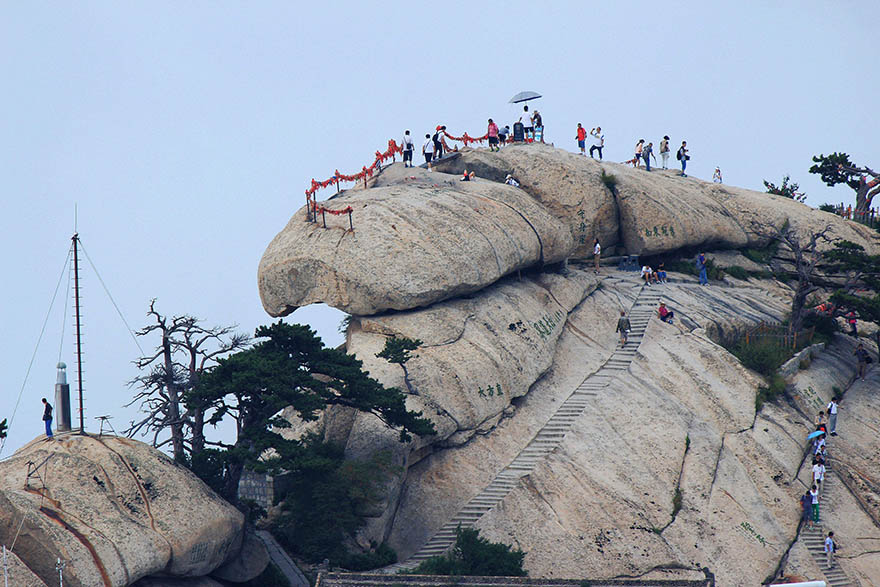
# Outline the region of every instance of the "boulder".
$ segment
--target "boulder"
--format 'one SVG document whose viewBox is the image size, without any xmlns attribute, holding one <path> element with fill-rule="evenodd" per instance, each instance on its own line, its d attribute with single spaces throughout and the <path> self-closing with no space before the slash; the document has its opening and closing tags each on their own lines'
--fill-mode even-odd
<svg viewBox="0 0 880 587">
<path fill-rule="evenodd" d="M 66 559 L 65 584 L 73 586 L 122 586 L 156 573 L 184 577 L 206 575 L 215 569 L 240 547 L 243 527 L 243 514 L 217 496 L 195 476 L 162 453 L 142 443 L 124 438 L 63 434 L 53 440 L 37 439 L 0 464 L 0 541 L 8 544 L 22 523 L 15 552 L 41 579 L 51 584 L 56 558 Z M 26 476 L 32 464 L 38 465 L 38 475 Z"/>
<path fill-rule="evenodd" d="M 489 181 L 460 182 L 456 177 L 409 168 L 401 184 L 349 191 L 323 204 L 336 210 L 352 207 L 354 230 L 349 230 L 349 218 L 328 216 L 327 225 L 306 222 L 306 210 L 302 207 L 269 245 L 262 258 L 258 273 L 259 289 L 264 308 L 271 316 L 284 316 L 303 305 L 321 301 L 351 314 L 368 315 L 391 309 L 409 309 L 481 290 L 505 275 L 538 264 L 562 262 L 573 250 L 573 241 L 567 228 L 522 190 Z"/>
<path fill-rule="evenodd" d="M 254 533 L 249 531 L 245 535 L 240 551 L 212 572 L 212 577 L 226 581 L 241 583 L 249 581 L 263 573 L 270 561 L 268 552 L 265 545 Z"/>
<path fill-rule="evenodd" d="M 474 170 L 479 176 L 501 181 L 509 172 L 521 181 L 521 186 L 560 219 L 567 222 L 577 240 L 584 231 L 588 235 L 586 244 L 581 242 L 575 255 L 592 256 L 592 237 L 597 234 L 604 248 L 620 243 L 628 254 L 651 255 L 687 248 L 735 248 L 764 246 L 768 240 L 760 233 L 769 232 L 788 221 L 802 236 L 831 225 L 830 237 L 854 241 L 871 250 L 878 250 L 877 234 L 864 226 L 783 197 L 688 177 L 683 179 L 676 171 L 655 169 L 651 172 L 612 162 L 603 162 L 544 145 L 531 144 L 506 147 L 495 153 L 484 150 L 463 149 L 460 157 L 440 166 L 444 171 Z M 584 227 L 575 217 L 582 209 L 585 213 Z M 614 185 L 613 194 L 603 180 L 603 173 Z"/>
<path fill-rule="evenodd" d="M 459 157 L 440 164 L 438 169 L 455 173 L 474 171 L 477 177 L 504 183 L 507 174 L 512 174 L 524 189 L 569 229 L 576 246 L 571 256 L 580 257 L 592 257 L 594 241 L 597 237 L 606 251 L 611 252 L 619 239 L 618 211 L 614 193 L 603 184 L 601 163 L 593 159 L 541 144 L 512 144 L 495 153 L 481 149 L 464 149 Z"/>
</svg>

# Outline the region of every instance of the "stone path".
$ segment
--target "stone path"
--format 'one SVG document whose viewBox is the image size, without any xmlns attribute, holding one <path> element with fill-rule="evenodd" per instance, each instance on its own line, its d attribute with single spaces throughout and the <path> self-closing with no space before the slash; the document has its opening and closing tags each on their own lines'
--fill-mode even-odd
<svg viewBox="0 0 880 587">
<path fill-rule="evenodd" d="M 566 434 L 596 396 L 610 384 L 613 379 L 628 369 L 644 336 L 649 320 L 655 313 L 662 295 L 660 288 L 643 286 L 640 291 L 628 316 L 632 327 L 627 344 L 623 347 L 618 346 L 615 351 L 600 368 L 585 379 L 560 406 L 533 438 L 521 451 L 486 487 L 470 500 L 415 553 L 407 560 L 382 570 L 391 573 L 401 569 L 411 569 L 430 557 L 442 555 L 455 543 L 457 527 L 470 528 L 484 515 L 504 499 L 517 485 L 520 478 L 532 472 L 536 466 L 559 445 Z"/>
<path fill-rule="evenodd" d="M 826 567 L 826 556 L 824 550 L 824 540 L 829 530 L 823 526 L 823 512 L 835 508 L 838 503 L 837 495 L 839 491 L 840 482 L 836 478 L 832 470 L 832 461 L 830 458 L 826 464 L 825 480 L 821 488 L 819 515 L 819 524 L 811 529 L 804 527 L 801 531 L 798 539 L 804 543 L 812 557 L 823 573 L 827 583 L 831 587 L 841 587 L 855 585 L 842 570 L 836 559 L 833 568 L 829 570 Z"/>
<path fill-rule="evenodd" d="M 264 530 L 260 530 L 255 533 L 265 546 L 272 562 L 286 577 L 291 587 L 309 587 L 309 582 L 286 552 L 269 532 Z"/>
</svg>

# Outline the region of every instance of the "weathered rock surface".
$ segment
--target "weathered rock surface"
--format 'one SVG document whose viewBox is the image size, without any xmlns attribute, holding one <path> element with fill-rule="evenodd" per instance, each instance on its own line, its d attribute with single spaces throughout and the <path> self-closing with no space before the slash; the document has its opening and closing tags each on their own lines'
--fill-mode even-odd
<svg viewBox="0 0 880 587">
<path fill-rule="evenodd" d="M 354 317 L 348 331 L 348 350 L 364 362 L 364 368 L 387 387 L 396 387 L 407 393 L 407 408 L 422 412 L 434 422 L 437 436 L 417 439 L 409 445 L 399 444 L 397 433 L 370 414 L 356 414 L 342 437 L 337 429 L 332 435 L 345 444 L 347 456 L 364 460 L 384 450 L 399 472 L 389 477 L 386 500 L 371 511 L 365 540 L 382 541 L 395 512 L 397 500 L 408 467 L 439 446 L 462 445 L 476 435 L 488 433 L 506 414 L 512 413 L 511 401 L 526 394 L 531 386 L 551 366 L 556 343 L 563 330 L 568 314 L 594 290 L 598 281 L 591 273 L 573 270 L 567 277 L 547 273 L 506 278 L 473 296 L 439 303 L 425 309 L 368 317 Z M 376 357 L 388 338 L 395 336 L 422 339 L 423 345 L 406 365 L 408 376 L 405 380 L 403 369 Z"/>
<path fill-rule="evenodd" d="M 269 554 L 264 544 L 252 531 L 245 532 L 240 551 L 211 573 L 212 577 L 226 581 L 241 583 L 249 581 L 259 576 L 266 568 L 270 561 Z"/>
<path fill-rule="evenodd" d="M 656 566 L 710 567 L 722 585 L 758 584 L 772 573 L 795 536 L 798 520 L 797 497 L 804 490 L 799 480 L 809 419 L 787 404 L 767 404 L 755 414 L 755 390 L 760 381 L 705 334 L 751 320 L 782 318 L 789 302 L 774 288 L 751 285 L 698 287 L 689 279 L 674 274 L 675 283 L 658 288 L 679 319 L 674 326 L 653 319 L 631 367 L 611 384 L 580 417 L 561 445 L 499 504 L 478 521 L 484 536 L 523 548 L 531 577 L 606 577 L 639 575 Z M 634 283 L 610 279 L 572 313 L 558 343 L 553 365 L 518 405 L 516 412 L 492 430 L 463 446 L 435 452 L 411 467 L 388 541 L 404 557 L 417 548 L 513 458 L 585 376 L 596 369 L 615 346 L 614 321 L 618 308 L 629 306 L 635 294 Z M 824 373 L 826 360 L 821 353 L 804 373 Z M 681 493 L 681 509 L 675 513 L 676 489 Z M 862 447 L 866 457 L 878 450 L 870 445 Z M 845 355 L 838 350 L 831 362 L 842 361 Z"/>
<path fill-rule="evenodd" d="M 783 197 L 697 179 L 680 177 L 672 170 L 655 170 L 651 172 L 616 163 L 604 162 L 576 155 L 544 145 L 513 145 L 496 153 L 480 150 L 465 149 L 460 157 L 439 168 L 445 170 L 474 169 L 493 180 L 509 172 L 522 181 L 522 187 L 562 219 L 571 219 L 571 207 L 558 207 L 555 202 L 573 202 L 580 193 L 584 200 L 578 209 L 586 209 L 588 240 L 598 233 L 602 244 L 622 244 L 628 254 L 650 255 L 676 250 L 683 247 L 734 248 L 765 245 L 767 240 L 758 233 L 782 226 L 787 220 L 801 235 L 832 226 L 829 236 L 843 238 L 875 249 L 878 243 L 876 233 L 866 227 Z M 608 206 L 609 190 L 602 181 L 602 172 L 612 176 L 616 182 L 615 206 Z M 584 257 L 593 254 L 590 247 L 578 250 Z M 611 232 L 619 227 L 620 238 Z"/>
<path fill-rule="evenodd" d="M 7 577 L 9 586 L 22 587 L 47 587 L 47 584 L 36 575 L 18 558 L 14 552 L 7 551 L 7 557 L 6 561 L 8 568 L 8 575 Z M 0 574 L 2 574 L 3 569 L 0 569 Z"/>
<path fill-rule="evenodd" d="M 594 240 L 598 238 L 606 251 L 610 251 L 619 241 L 618 209 L 614 194 L 603 184 L 600 164 L 588 158 L 544 145 L 519 145 L 513 144 L 495 153 L 483 149 L 462 151 L 462 156 L 439 165 L 437 169 L 460 174 L 466 169 L 475 172 L 476 176 L 504 183 L 507 174 L 512 174 L 526 191 L 569 228 L 576 247 L 571 256 L 592 257 Z"/>
<path fill-rule="evenodd" d="M 65 586 L 126 586 L 144 576 L 160 573 L 184 578 L 209 574 L 240 546 L 243 524 L 243 515 L 214 494 L 201 481 L 166 456 L 140 442 L 122 438 L 66 434 L 51 440 L 40 439 L 31 442 L 0 465 L 0 541 L 9 544 L 21 523 L 22 530 L 16 544 L 16 553 L 45 583 L 54 584 L 56 558 L 66 559 Z M 40 475 L 26 479 L 29 461 L 40 465 Z"/>
<path fill-rule="evenodd" d="M 393 164 L 373 180 L 371 189 L 354 189 L 332 199 L 327 206 L 334 209 L 354 208 L 354 231 L 348 231 L 348 217 L 328 216 L 327 228 L 305 222 L 305 209 L 301 209 L 269 245 L 260 264 L 258 279 L 263 306 L 273 316 L 285 315 L 302 305 L 321 301 L 354 315 L 370 315 L 390 309 L 411 309 L 478 290 L 519 269 L 572 257 L 591 257 L 593 240 L 598 237 L 607 254 L 615 249 L 630 254 L 651 255 L 682 249 L 760 247 L 768 241 L 762 234 L 788 222 L 802 235 L 831 225 L 830 237 L 848 239 L 874 251 L 880 250 L 876 233 L 865 227 L 782 197 L 675 175 L 672 171 L 649 172 L 614 163 L 600 162 L 545 145 L 512 145 L 497 152 L 467 149 L 436 168 L 451 175 Z M 522 183 L 522 190 L 499 183 L 511 171 Z M 457 174 L 465 168 L 476 171 L 476 181 L 460 182 Z M 613 176 L 614 189 L 607 187 L 602 173 Z"/>
<path fill-rule="evenodd" d="M 391 309 L 409 309 L 477 291 L 509 273 L 538 264 L 559 262 L 570 255 L 574 244 L 567 228 L 522 190 L 489 181 L 460 182 L 452 176 L 409 168 L 399 184 L 346 192 L 327 205 L 336 209 L 352 206 L 355 231 L 348 230 L 348 218 L 331 218 L 326 229 L 321 224 L 305 223 L 305 208 L 301 209 L 268 247 L 261 260 L 258 277 L 261 297 L 265 310 L 273 316 L 286 315 L 299 306 L 321 301 L 352 314 L 368 315 Z"/>
<path fill-rule="evenodd" d="M 133 584 L 132 587 L 223 587 L 222 584 L 208 577 L 200 577 L 185 579 L 180 579 L 160 577 L 146 577 Z"/>
</svg>

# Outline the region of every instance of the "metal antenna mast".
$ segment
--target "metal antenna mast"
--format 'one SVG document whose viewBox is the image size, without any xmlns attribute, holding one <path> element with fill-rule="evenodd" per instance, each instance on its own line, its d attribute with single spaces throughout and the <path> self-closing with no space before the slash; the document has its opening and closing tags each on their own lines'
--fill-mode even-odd
<svg viewBox="0 0 880 587">
<path fill-rule="evenodd" d="M 75 232 L 72 238 L 73 248 L 74 291 L 75 303 L 76 343 L 77 366 L 79 405 L 80 433 L 84 433 L 83 385 L 81 334 L 80 311 L 80 293 L 78 263 L 78 244 L 79 242 L 78 233 Z"/>
</svg>

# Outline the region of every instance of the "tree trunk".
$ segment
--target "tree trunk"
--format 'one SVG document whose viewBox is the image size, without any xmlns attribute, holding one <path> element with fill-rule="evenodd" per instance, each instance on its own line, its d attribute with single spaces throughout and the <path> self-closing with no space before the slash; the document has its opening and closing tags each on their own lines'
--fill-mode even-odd
<svg viewBox="0 0 880 587">
<path fill-rule="evenodd" d="M 234 505 L 238 503 L 238 489 L 240 481 L 244 468 L 244 462 L 236 460 L 227 464 L 226 477 L 224 481 L 223 496 L 228 502 Z"/>
<path fill-rule="evenodd" d="M 180 388 L 174 380 L 174 366 L 170 339 L 167 332 L 163 329 L 162 345 L 165 370 L 166 388 L 168 395 L 168 416 L 170 423 L 173 457 L 176 462 L 184 462 L 184 446 L 183 423 L 180 417 Z"/>
<path fill-rule="evenodd" d="M 799 280 L 796 292 L 792 301 L 790 326 L 792 333 L 799 332 L 802 328 L 804 317 L 804 309 L 809 291 L 809 283 Z"/>
</svg>

